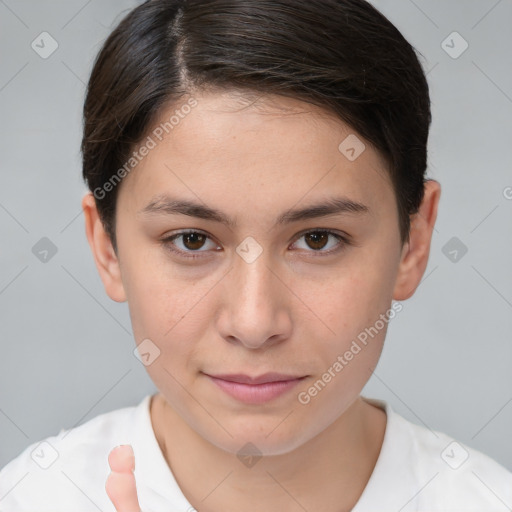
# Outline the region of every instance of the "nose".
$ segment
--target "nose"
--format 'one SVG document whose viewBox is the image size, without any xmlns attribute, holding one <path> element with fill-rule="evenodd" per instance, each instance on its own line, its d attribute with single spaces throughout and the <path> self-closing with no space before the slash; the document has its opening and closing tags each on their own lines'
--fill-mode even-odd
<svg viewBox="0 0 512 512">
<path fill-rule="evenodd" d="M 283 278 L 279 276 L 277 271 L 271 268 L 264 251 L 256 260 L 250 263 L 239 257 L 235 259 L 233 271 L 229 272 L 224 281 L 222 293 L 223 298 L 221 311 L 218 317 L 218 329 L 223 338 L 232 343 L 239 343 L 250 349 L 256 349 L 273 345 L 291 337 L 292 325 L 290 308 L 291 302 L 291 293 L 283 282 Z"/>
</svg>

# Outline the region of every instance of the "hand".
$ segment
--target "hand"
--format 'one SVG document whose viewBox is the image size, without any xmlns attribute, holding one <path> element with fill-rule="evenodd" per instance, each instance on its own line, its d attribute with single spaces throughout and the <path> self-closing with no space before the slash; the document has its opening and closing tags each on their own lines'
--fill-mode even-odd
<svg viewBox="0 0 512 512">
<path fill-rule="evenodd" d="M 105 485 L 105 489 L 117 512 L 141 512 L 140 506 L 138 500 L 135 479 L 133 472 L 135 468 L 135 460 L 132 445 L 122 445 L 113 449 L 108 456 L 108 460 L 111 470 Z"/>
</svg>

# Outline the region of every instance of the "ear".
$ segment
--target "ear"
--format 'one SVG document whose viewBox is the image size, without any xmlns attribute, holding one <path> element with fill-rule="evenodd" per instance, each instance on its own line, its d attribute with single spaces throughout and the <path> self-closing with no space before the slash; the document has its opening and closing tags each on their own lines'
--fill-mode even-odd
<svg viewBox="0 0 512 512">
<path fill-rule="evenodd" d="M 436 219 L 441 190 L 440 185 L 436 180 L 427 180 L 424 185 L 424 198 L 417 213 L 411 216 L 411 224 L 409 241 L 404 244 L 393 294 L 393 299 L 398 301 L 405 300 L 412 296 L 419 284 L 427 266 L 429 256 L 431 239 Z"/>
<path fill-rule="evenodd" d="M 122 283 L 119 262 L 118 258 L 113 248 L 112 243 L 102 224 L 96 205 L 94 197 L 92 193 L 88 193 L 82 200 L 82 206 L 85 218 L 85 225 L 87 238 L 93 254 L 98 271 L 107 293 L 111 299 L 117 302 L 122 302 L 126 301 L 126 294 Z"/>
</svg>

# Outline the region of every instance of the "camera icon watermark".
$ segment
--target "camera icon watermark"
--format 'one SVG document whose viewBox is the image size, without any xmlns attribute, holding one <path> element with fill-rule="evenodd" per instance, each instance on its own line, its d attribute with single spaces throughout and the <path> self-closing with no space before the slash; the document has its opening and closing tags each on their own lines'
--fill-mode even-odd
<svg viewBox="0 0 512 512">
<path fill-rule="evenodd" d="M 354 134 L 350 134 L 339 144 L 338 149 L 349 161 L 354 161 L 363 153 L 366 148 L 365 144 Z"/>
<path fill-rule="evenodd" d="M 148 338 L 139 343 L 133 352 L 136 358 L 145 366 L 149 366 L 159 357 L 161 352 L 157 345 L 153 341 Z"/>
<path fill-rule="evenodd" d="M 441 44 L 441 48 L 453 59 L 457 59 L 466 51 L 469 46 L 468 42 L 464 39 L 460 33 L 453 31 L 443 40 Z"/>
<path fill-rule="evenodd" d="M 251 236 L 247 237 L 237 246 L 236 251 L 239 255 L 245 262 L 250 264 L 256 260 L 260 256 L 263 251 L 262 246 Z"/>
<path fill-rule="evenodd" d="M 32 451 L 30 455 L 32 459 L 37 465 L 43 469 L 47 469 L 58 459 L 59 455 L 58 451 L 47 441 L 43 441 L 36 446 Z"/>
<path fill-rule="evenodd" d="M 441 453 L 441 457 L 446 463 L 451 468 L 455 470 L 462 466 L 466 461 L 469 457 L 469 452 L 461 445 L 457 441 L 452 441 Z"/>
<path fill-rule="evenodd" d="M 464 256 L 468 251 L 468 247 L 458 238 L 454 236 L 442 247 L 442 252 L 448 259 L 454 263 L 458 263 Z"/>
<path fill-rule="evenodd" d="M 262 456 L 262 452 L 252 443 L 248 441 L 237 453 L 237 457 L 247 468 L 251 468 L 260 460 Z"/>
<path fill-rule="evenodd" d="M 59 46 L 57 41 L 47 32 L 43 31 L 32 41 L 31 46 L 34 51 L 43 59 L 47 59 L 57 50 Z"/>
<path fill-rule="evenodd" d="M 42 237 L 32 248 L 32 252 L 42 263 L 46 263 L 50 261 L 57 252 L 58 250 L 57 246 L 47 237 Z"/>
</svg>

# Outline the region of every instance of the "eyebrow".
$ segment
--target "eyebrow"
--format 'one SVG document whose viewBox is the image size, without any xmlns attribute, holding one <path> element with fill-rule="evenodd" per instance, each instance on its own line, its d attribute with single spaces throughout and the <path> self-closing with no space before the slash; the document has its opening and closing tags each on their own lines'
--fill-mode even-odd
<svg viewBox="0 0 512 512">
<path fill-rule="evenodd" d="M 231 227 L 236 227 L 236 222 L 220 210 L 209 207 L 203 204 L 187 200 L 179 200 L 165 195 L 153 198 L 150 203 L 137 213 L 147 215 L 159 214 L 174 215 L 184 215 L 221 223 Z M 334 215 L 354 214 L 358 215 L 362 215 L 370 213 L 370 208 L 363 204 L 344 197 L 333 197 L 311 205 L 302 208 L 285 210 L 276 220 L 276 225 L 283 225 L 301 221 Z"/>
</svg>

